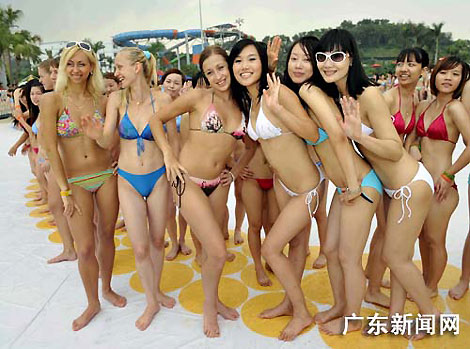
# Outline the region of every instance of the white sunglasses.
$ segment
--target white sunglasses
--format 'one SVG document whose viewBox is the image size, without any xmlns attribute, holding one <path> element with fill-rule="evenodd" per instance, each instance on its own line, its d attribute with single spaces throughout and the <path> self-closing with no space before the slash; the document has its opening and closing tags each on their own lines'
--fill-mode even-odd
<svg viewBox="0 0 470 349">
<path fill-rule="evenodd" d="M 323 63 L 327 61 L 327 59 L 329 59 L 334 63 L 340 63 L 344 61 L 348 55 L 344 52 L 340 51 L 330 53 L 318 52 L 315 54 L 315 58 L 318 64 L 319 63 Z"/>
</svg>

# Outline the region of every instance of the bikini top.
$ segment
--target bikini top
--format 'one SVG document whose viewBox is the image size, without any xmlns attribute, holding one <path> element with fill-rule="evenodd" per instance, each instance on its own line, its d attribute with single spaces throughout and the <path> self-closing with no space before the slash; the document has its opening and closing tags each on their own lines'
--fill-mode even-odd
<svg viewBox="0 0 470 349">
<path fill-rule="evenodd" d="M 32 132 L 36 135 L 38 134 L 38 125 L 37 127 L 38 120 L 36 120 L 33 124 L 31 128 L 32 128 Z"/>
<path fill-rule="evenodd" d="M 248 134 L 255 142 L 259 139 L 265 140 L 277 137 L 283 134 L 293 133 L 291 132 L 287 132 L 283 133 L 279 127 L 274 126 L 270 120 L 268 119 L 263 111 L 262 105 L 262 101 L 260 99 L 260 108 L 254 129 L 250 121 L 248 124 Z M 250 110 L 250 116 L 251 114 L 251 108 Z"/>
<path fill-rule="evenodd" d="M 137 153 L 139 157 L 144 150 L 145 150 L 145 146 L 143 140 L 152 141 L 154 140 L 150 127 L 148 123 L 140 134 L 134 125 L 129 117 L 128 112 L 128 104 L 127 102 L 125 113 L 119 124 L 118 129 L 119 134 L 122 139 L 132 140 L 135 139 L 137 140 Z M 155 109 L 154 100 L 152 94 L 150 94 L 151 103 L 152 105 L 153 111 L 155 114 Z"/>
<path fill-rule="evenodd" d="M 57 135 L 61 137 L 65 137 L 67 138 L 82 135 L 81 131 L 77 124 L 71 119 L 69 109 L 65 106 L 62 114 L 57 121 Z M 96 108 L 92 117 L 104 124 L 104 119 L 101 115 Z"/>
<path fill-rule="evenodd" d="M 434 101 L 433 100 L 421 114 L 416 125 L 417 135 L 420 137 L 427 137 L 431 139 L 438 140 L 447 141 L 454 144 L 456 143 L 448 139 L 447 129 L 444 117 L 444 113 L 445 109 L 450 101 L 445 104 L 440 114 L 429 125 L 427 130 L 425 130 L 424 121 L 424 117 L 426 112 L 431 105 Z"/>
<path fill-rule="evenodd" d="M 316 146 L 322 143 L 328 139 L 329 137 L 327 133 L 324 129 L 320 128 L 318 128 L 319 137 L 317 141 L 316 142 L 312 142 L 308 140 L 304 139 L 305 143 L 312 146 Z"/>
<path fill-rule="evenodd" d="M 210 133 L 224 133 L 232 136 L 237 140 L 241 140 L 246 133 L 245 118 L 242 112 L 242 118 L 240 126 L 235 130 L 230 133 L 225 131 L 224 126 L 220 117 L 215 107 L 214 102 L 214 94 L 212 94 L 212 99 L 210 104 L 203 116 L 201 120 L 201 124 L 200 129 L 194 129 L 190 128 L 190 130 L 203 132 Z"/>
<path fill-rule="evenodd" d="M 180 115 L 179 114 L 176 118 L 176 122 L 177 132 L 180 133 L 181 131 L 181 124 L 182 116 Z M 166 124 L 163 124 L 163 128 L 166 133 L 167 131 Z"/>
<path fill-rule="evenodd" d="M 374 130 L 363 123 L 361 123 L 361 129 L 363 134 L 369 135 L 373 133 L 374 131 Z"/>
<path fill-rule="evenodd" d="M 399 135 L 403 135 L 402 134 L 406 135 L 411 134 L 415 126 L 416 119 L 415 112 L 415 106 L 413 101 L 412 109 L 413 107 L 411 118 L 409 122 L 408 126 L 405 127 L 405 122 L 403 117 L 401 113 L 401 94 L 400 89 L 398 86 L 399 104 L 399 110 L 391 117 L 394 125 Z"/>
</svg>

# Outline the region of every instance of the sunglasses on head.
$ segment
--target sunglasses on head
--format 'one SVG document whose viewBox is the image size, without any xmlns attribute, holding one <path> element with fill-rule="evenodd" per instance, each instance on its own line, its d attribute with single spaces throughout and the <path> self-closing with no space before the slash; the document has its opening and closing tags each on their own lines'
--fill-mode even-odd
<svg viewBox="0 0 470 349">
<path fill-rule="evenodd" d="M 87 42 L 75 41 L 70 41 L 72 42 L 68 42 L 65 47 L 67 48 L 71 48 L 72 47 L 77 46 L 82 49 L 86 51 L 87 51 L 91 52 L 91 48 L 90 44 L 86 43 Z"/>
<path fill-rule="evenodd" d="M 336 52 L 329 53 L 319 52 L 316 53 L 315 56 L 317 63 L 323 63 L 327 61 L 329 58 L 332 62 L 337 63 L 343 62 L 346 58 L 347 54 L 344 52 L 340 51 L 336 51 Z"/>
</svg>

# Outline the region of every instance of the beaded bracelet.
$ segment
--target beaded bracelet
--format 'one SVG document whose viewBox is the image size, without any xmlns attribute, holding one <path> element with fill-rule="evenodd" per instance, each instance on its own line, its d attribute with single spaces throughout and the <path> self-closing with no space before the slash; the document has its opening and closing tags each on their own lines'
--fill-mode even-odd
<svg viewBox="0 0 470 349">
<path fill-rule="evenodd" d="M 449 173 L 445 171 L 441 174 L 445 176 L 452 181 L 456 180 L 455 179 L 455 175 L 449 174 Z"/>
<path fill-rule="evenodd" d="M 72 191 L 70 189 L 68 190 L 60 191 L 60 196 L 65 197 L 70 196 L 72 195 Z"/>
<path fill-rule="evenodd" d="M 442 175 L 441 173 L 441 178 L 446 181 L 446 182 L 451 183 L 454 181 L 451 179 L 443 173 Z"/>
</svg>

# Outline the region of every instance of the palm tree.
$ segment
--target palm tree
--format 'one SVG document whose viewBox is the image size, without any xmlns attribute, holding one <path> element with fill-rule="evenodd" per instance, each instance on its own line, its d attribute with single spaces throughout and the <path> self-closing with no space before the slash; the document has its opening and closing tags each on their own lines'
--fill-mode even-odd
<svg viewBox="0 0 470 349">
<path fill-rule="evenodd" d="M 15 23 L 19 20 L 18 19 L 24 14 L 21 10 L 14 10 L 10 5 L 5 8 L 0 7 L 0 56 L 4 65 L 8 78 L 10 82 L 12 81 L 11 70 L 11 54 L 12 28 L 16 27 Z"/>
<path fill-rule="evenodd" d="M 38 63 L 40 61 L 39 57 L 42 53 L 40 49 L 36 44 L 38 44 L 41 42 L 41 38 L 36 35 L 32 35 L 29 31 L 25 30 L 20 30 L 22 31 L 15 32 L 12 37 L 12 51 L 15 57 L 16 64 L 15 79 L 17 81 L 19 77 L 20 61 L 25 60 L 29 62 Z"/>
<path fill-rule="evenodd" d="M 436 44 L 435 48 L 435 52 L 434 63 L 436 64 L 438 59 L 439 43 L 439 38 L 441 34 L 442 28 L 444 24 L 444 22 L 439 22 L 441 23 L 433 23 L 432 25 L 433 29 L 432 30 L 434 34 L 435 40 L 435 44 Z"/>
</svg>

